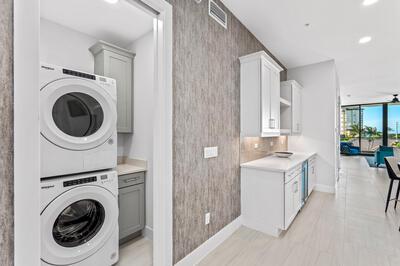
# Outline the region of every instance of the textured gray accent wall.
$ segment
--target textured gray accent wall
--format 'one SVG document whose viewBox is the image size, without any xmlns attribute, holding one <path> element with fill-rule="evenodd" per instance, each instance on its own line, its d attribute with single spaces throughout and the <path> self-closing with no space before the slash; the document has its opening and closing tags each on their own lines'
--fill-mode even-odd
<svg viewBox="0 0 400 266">
<path fill-rule="evenodd" d="M 177 262 L 240 215 L 240 70 L 239 57 L 251 53 L 266 49 L 228 10 L 228 30 L 225 29 L 208 16 L 208 1 L 204 0 L 199 4 L 192 0 L 168 0 L 173 6 L 173 94 L 173 136 L 174 212 L 173 216 L 174 262 Z M 218 146 L 220 155 L 216 158 L 203 159 L 203 147 Z M 211 222 L 206 226 L 204 222 L 206 212 L 211 212 Z M 215 1 L 223 7 L 220 2 Z"/>
<path fill-rule="evenodd" d="M 13 222 L 14 218 L 13 191 L 13 0 L 0 0 L 0 66 L 0 266 L 9 266 L 13 265 L 14 253 L 13 247 L 14 243 Z"/>
</svg>

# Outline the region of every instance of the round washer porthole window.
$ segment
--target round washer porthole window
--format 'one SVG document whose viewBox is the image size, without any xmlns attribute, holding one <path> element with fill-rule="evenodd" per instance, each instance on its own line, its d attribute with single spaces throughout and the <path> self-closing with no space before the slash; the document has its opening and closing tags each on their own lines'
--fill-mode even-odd
<svg viewBox="0 0 400 266">
<path fill-rule="evenodd" d="M 57 99 L 52 109 L 52 117 L 57 127 L 66 134 L 75 137 L 85 137 L 94 134 L 102 125 L 104 118 L 103 110 L 99 102 L 95 99 L 87 94 L 77 92 L 73 92 L 64 95 Z"/>
<path fill-rule="evenodd" d="M 87 242 L 95 236 L 99 231 L 104 223 L 105 215 L 104 208 L 98 201 L 87 199 L 75 202 L 63 210 L 56 220 L 53 227 L 53 237 L 56 243 L 64 247 L 70 248 L 79 246 Z"/>
</svg>

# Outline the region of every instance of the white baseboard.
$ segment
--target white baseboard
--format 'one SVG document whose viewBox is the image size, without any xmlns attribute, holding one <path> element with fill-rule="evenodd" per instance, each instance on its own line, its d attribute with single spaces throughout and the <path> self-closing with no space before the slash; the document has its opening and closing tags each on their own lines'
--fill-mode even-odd
<svg viewBox="0 0 400 266">
<path fill-rule="evenodd" d="M 202 244 L 197 248 L 177 263 L 174 265 L 179 266 L 191 266 L 196 265 L 223 242 L 228 238 L 242 225 L 241 216 L 240 216 L 226 226 L 213 236 Z"/>
<path fill-rule="evenodd" d="M 143 236 L 151 240 L 153 240 L 153 229 L 150 227 L 146 225 L 144 229 L 143 230 Z"/>
<path fill-rule="evenodd" d="M 331 193 L 333 194 L 337 191 L 336 190 L 334 186 L 330 186 L 326 185 L 316 184 L 314 188 L 315 192 L 316 191 L 327 193 Z"/>
</svg>

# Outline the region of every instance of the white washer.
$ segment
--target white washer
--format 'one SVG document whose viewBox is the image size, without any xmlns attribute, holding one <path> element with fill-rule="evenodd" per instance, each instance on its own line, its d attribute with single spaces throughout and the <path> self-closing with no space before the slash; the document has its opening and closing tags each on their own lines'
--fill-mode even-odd
<svg viewBox="0 0 400 266">
<path fill-rule="evenodd" d="M 83 174 L 74 176 L 53 178 L 54 179 L 42 179 L 41 184 L 41 257 L 42 265 L 49 265 L 58 266 L 63 265 L 86 266 L 92 265 L 101 266 L 110 266 L 118 261 L 119 238 L 118 229 L 118 177 L 116 171 L 102 171 L 100 172 Z"/>
<path fill-rule="evenodd" d="M 117 136 L 116 125 L 117 119 L 116 100 L 116 81 L 113 79 L 72 70 L 52 65 L 42 63 L 40 70 L 41 85 L 40 98 L 41 111 L 40 115 L 41 135 L 41 178 L 115 168 L 117 164 Z"/>
</svg>

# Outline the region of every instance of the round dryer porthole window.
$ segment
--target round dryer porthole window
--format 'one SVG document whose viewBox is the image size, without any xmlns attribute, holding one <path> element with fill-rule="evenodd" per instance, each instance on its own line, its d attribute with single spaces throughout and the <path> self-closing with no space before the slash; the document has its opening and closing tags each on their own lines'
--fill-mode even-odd
<svg viewBox="0 0 400 266">
<path fill-rule="evenodd" d="M 54 223 L 52 234 L 56 243 L 63 247 L 71 248 L 79 246 L 91 240 L 99 231 L 104 223 L 105 215 L 104 207 L 97 201 L 86 199 L 75 202 L 63 210 Z"/>
<path fill-rule="evenodd" d="M 52 116 L 56 125 L 61 131 L 70 136 L 77 137 L 84 137 L 92 135 L 100 129 L 104 119 L 104 115 L 103 110 L 99 102 L 88 94 L 77 92 L 72 92 L 63 95 L 55 101 L 52 111 Z"/>
<path fill-rule="evenodd" d="M 107 90 L 94 81 L 81 79 L 69 78 L 54 81 L 41 88 L 41 133 L 43 137 L 56 146 L 71 150 L 87 150 L 95 148 L 105 143 L 116 131 L 117 115 L 116 96 L 112 96 Z"/>
</svg>

